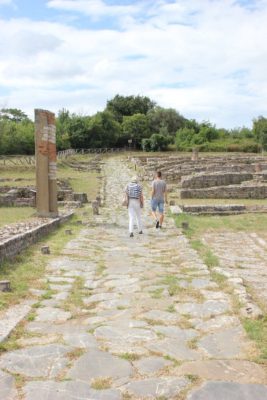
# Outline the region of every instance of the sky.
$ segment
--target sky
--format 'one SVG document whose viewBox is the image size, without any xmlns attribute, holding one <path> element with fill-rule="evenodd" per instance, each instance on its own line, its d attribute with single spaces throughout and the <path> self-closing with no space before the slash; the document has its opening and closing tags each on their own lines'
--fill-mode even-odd
<svg viewBox="0 0 267 400">
<path fill-rule="evenodd" d="M 209 121 L 218 127 L 231 128 L 246 126 L 251 127 L 253 119 L 261 115 L 267 117 L 267 0 L 30 0 L 0 0 L 0 108 L 20 108 L 32 118 L 35 107 L 47 109 L 56 113 L 63 108 L 82 115 L 91 115 L 105 108 L 106 102 L 117 94 L 147 96 L 163 107 L 174 108 L 186 118 L 193 118 L 200 122 Z"/>
</svg>

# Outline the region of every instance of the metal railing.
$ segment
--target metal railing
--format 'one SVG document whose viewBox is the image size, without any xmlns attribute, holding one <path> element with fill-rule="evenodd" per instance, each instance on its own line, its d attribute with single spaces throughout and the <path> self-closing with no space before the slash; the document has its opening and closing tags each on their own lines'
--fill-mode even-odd
<svg viewBox="0 0 267 400">
<path fill-rule="evenodd" d="M 121 152 L 127 150 L 127 148 L 90 148 L 86 149 L 70 149 L 59 151 L 57 153 L 57 158 L 62 159 L 67 158 L 76 154 L 104 154 Z M 35 155 L 10 155 L 6 156 L 0 155 L 0 165 L 13 165 L 17 166 L 26 165 L 35 165 Z"/>
</svg>

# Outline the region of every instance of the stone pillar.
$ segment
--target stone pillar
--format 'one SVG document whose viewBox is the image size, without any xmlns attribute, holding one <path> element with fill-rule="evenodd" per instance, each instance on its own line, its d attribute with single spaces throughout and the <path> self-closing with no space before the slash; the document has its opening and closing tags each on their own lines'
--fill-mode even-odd
<svg viewBox="0 0 267 400">
<path fill-rule="evenodd" d="M 198 150 L 197 148 L 193 148 L 192 150 L 192 154 L 191 159 L 193 161 L 198 161 L 198 154 L 199 156 Z"/>
<path fill-rule="evenodd" d="M 36 166 L 36 187 L 37 193 L 36 200 L 37 214 L 41 217 L 58 217 L 57 198 L 56 164 L 56 138 L 55 115 L 49 111 L 37 109 L 35 111 L 35 144 Z"/>
</svg>

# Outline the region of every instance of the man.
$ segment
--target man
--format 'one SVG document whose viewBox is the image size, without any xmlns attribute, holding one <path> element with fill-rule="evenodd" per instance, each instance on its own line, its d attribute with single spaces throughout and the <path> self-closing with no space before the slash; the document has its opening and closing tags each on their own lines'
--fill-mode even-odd
<svg viewBox="0 0 267 400">
<path fill-rule="evenodd" d="M 152 215 L 154 217 L 156 224 L 156 228 L 161 228 L 163 223 L 164 217 L 164 203 L 168 204 L 167 203 L 167 188 L 166 183 L 162 178 L 161 170 L 156 173 L 156 178 L 153 180 L 152 185 L 151 201 Z M 157 214 L 157 208 L 158 209 L 159 217 Z"/>
</svg>

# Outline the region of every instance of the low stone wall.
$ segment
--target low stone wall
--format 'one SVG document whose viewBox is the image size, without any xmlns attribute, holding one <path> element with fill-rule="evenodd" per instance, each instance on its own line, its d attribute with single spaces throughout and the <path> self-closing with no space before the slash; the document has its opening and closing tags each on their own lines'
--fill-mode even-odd
<svg viewBox="0 0 267 400">
<path fill-rule="evenodd" d="M 74 212 L 70 212 L 70 213 L 42 224 L 41 225 L 30 230 L 25 233 L 19 234 L 12 237 L 0 243 L 0 264 L 4 259 L 9 259 L 17 255 L 23 250 L 32 244 L 36 242 L 44 236 L 50 233 L 58 227 L 63 223 L 72 217 L 73 213 Z"/>
<path fill-rule="evenodd" d="M 204 215 L 202 214 L 215 215 L 228 215 L 245 213 L 246 211 L 246 206 L 244 205 L 236 205 L 230 204 L 232 205 L 185 205 L 181 206 L 183 212 L 191 214 L 199 214 Z"/>
<path fill-rule="evenodd" d="M 240 199 L 250 199 L 248 198 L 257 199 L 263 199 L 267 198 L 267 185 L 248 185 L 244 186 L 234 185 L 224 186 L 216 187 L 201 189 L 182 189 L 180 192 L 180 197 L 184 199 L 187 198 L 197 198 L 201 199 L 206 198 L 212 198 L 223 199 L 227 198 Z"/>
<path fill-rule="evenodd" d="M 227 172 L 219 173 L 204 174 L 202 173 L 189 176 L 182 178 L 181 185 L 182 188 L 186 188 L 195 189 L 211 187 L 220 186 L 224 186 L 238 184 L 242 183 L 244 181 L 248 181 L 253 179 L 253 174 L 249 173 Z"/>
</svg>

